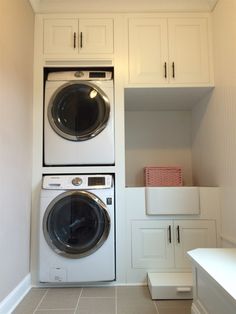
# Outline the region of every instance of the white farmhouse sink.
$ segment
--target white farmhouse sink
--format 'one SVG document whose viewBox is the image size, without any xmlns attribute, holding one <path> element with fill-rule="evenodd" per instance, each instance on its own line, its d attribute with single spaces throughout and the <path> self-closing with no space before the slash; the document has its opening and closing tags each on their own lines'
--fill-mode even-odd
<svg viewBox="0 0 236 314">
<path fill-rule="evenodd" d="M 146 211 L 147 215 L 187 215 L 191 214 L 191 215 L 200 213 L 199 196 L 199 187 L 146 187 L 145 190 L 146 207 Z"/>
</svg>

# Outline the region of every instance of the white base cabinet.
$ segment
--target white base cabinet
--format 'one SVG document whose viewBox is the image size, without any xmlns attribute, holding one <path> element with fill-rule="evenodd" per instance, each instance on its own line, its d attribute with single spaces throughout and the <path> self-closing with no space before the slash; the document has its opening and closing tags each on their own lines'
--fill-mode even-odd
<svg viewBox="0 0 236 314">
<path fill-rule="evenodd" d="M 135 268 L 141 268 L 154 269 L 161 268 L 165 269 L 169 268 L 182 269 L 188 269 L 192 267 L 186 255 L 187 251 L 197 248 L 202 247 L 206 248 L 211 247 L 216 247 L 216 231 L 215 222 L 210 220 L 172 220 L 150 221 L 142 220 L 144 221 L 133 221 L 132 222 L 132 266 Z"/>
<path fill-rule="evenodd" d="M 191 272 L 191 265 L 186 253 L 194 248 L 215 247 L 220 244 L 219 233 L 220 227 L 219 223 L 220 219 L 219 189 L 215 187 L 198 187 L 199 191 L 199 214 L 171 215 L 147 215 L 146 206 L 146 198 L 145 187 L 141 187 L 133 188 L 131 187 L 126 189 L 126 206 L 127 222 L 126 243 L 127 247 L 126 256 L 127 283 L 147 283 L 147 273 L 182 273 Z"/>
<path fill-rule="evenodd" d="M 174 267 L 174 248 L 173 243 L 171 240 L 171 226 L 172 222 L 167 220 L 168 221 L 132 221 L 132 241 L 132 266 L 135 268 L 170 268 Z"/>
</svg>

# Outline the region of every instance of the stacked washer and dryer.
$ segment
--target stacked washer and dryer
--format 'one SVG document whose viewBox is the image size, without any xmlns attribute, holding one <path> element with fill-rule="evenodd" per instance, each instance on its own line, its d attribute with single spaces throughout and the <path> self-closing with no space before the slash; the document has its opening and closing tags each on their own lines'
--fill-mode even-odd
<svg viewBox="0 0 236 314">
<path fill-rule="evenodd" d="M 115 223 L 114 176 L 110 174 L 75 174 L 65 175 L 56 174 L 43 176 L 40 207 L 39 242 L 39 282 L 58 283 L 76 283 L 110 281 L 115 280 Z M 49 73 L 45 85 L 44 114 L 44 166 L 52 166 L 91 166 L 91 173 L 96 173 L 96 166 L 102 166 L 113 165 L 115 160 L 114 153 L 114 93 L 112 72 L 108 71 L 59 71 Z"/>
</svg>

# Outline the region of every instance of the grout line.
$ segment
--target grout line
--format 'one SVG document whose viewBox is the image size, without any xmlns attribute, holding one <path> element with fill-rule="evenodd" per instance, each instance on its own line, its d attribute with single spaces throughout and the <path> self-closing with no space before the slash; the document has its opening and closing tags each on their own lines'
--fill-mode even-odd
<svg viewBox="0 0 236 314">
<path fill-rule="evenodd" d="M 80 292 L 76 306 L 74 310 L 74 314 L 76 314 L 77 308 L 78 310 L 79 303 L 83 290 L 83 288 L 81 288 L 81 292 Z"/>
<path fill-rule="evenodd" d="M 40 309 L 40 312 L 44 312 L 44 311 L 48 312 L 51 311 L 55 311 L 55 310 L 60 312 L 61 311 L 69 311 L 67 310 L 72 311 L 74 311 L 74 308 L 62 308 L 56 309 L 48 308 L 50 309 L 45 308 L 44 309 Z"/>
<path fill-rule="evenodd" d="M 157 304 L 155 301 L 153 301 L 157 314 L 159 314 L 159 312 Z"/>
<path fill-rule="evenodd" d="M 35 314 L 35 313 L 38 309 L 42 302 L 45 298 L 49 290 L 48 288 L 45 293 L 39 302 L 34 311 L 33 314 Z"/>
<path fill-rule="evenodd" d="M 114 299 L 115 297 L 116 296 L 111 297 L 101 296 L 83 296 L 80 298 L 85 299 Z"/>
<path fill-rule="evenodd" d="M 117 290 L 117 286 L 115 286 L 115 314 L 119 313 L 118 312 L 118 303 Z"/>
</svg>

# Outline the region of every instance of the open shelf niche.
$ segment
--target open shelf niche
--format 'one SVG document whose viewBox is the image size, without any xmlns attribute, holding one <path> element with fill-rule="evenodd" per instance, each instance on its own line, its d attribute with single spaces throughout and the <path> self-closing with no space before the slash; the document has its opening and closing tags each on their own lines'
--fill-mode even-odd
<svg viewBox="0 0 236 314">
<path fill-rule="evenodd" d="M 130 88 L 125 90 L 125 142 L 126 164 L 126 186 L 133 187 L 144 186 L 144 167 L 149 166 L 181 166 L 183 173 L 183 181 L 185 186 L 193 186 L 192 165 L 192 108 L 212 89 L 208 88 L 194 88 Z"/>
</svg>

